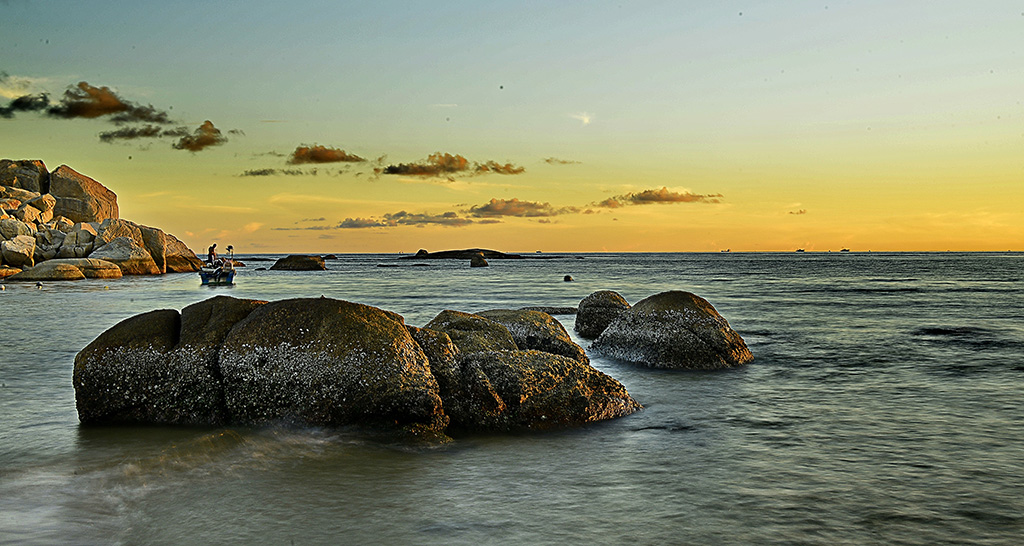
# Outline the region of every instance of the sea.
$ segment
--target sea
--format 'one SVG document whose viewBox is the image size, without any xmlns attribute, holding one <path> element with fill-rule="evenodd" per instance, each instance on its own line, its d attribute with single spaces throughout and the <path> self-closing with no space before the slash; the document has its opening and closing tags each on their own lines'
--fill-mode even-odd
<svg viewBox="0 0 1024 546">
<path fill-rule="evenodd" d="M 399 260 L 396 254 L 339 254 L 323 272 L 270 272 L 273 255 L 246 255 L 232 287 L 203 287 L 196 274 L 5 285 L 0 294 L 0 544 L 181 544 L 574 544 L 1015 545 L 1024 542 L 1024 253 L 888 253 L 880 252 L 531 254 L 531 260 L 492 260 L 488 268 L 470 268 L 467 262 Z M 101 333 L 129 316 L 156 309 L 178 309 L 216 295 L 272 300 L 325 296 L 377 306 L 403 315 L 407 324 L 422 326 L 442 310 L 476 311 L 533 306 L 571 307 L 596 290 L 615 290 L 631 303 L 666 290 L 687 290 L 708 299 L 747 342 L 755 361 L 741 368 L 709 372 L 655 370 L 591 355 L 592 365 L 620 381 L 645 409 L 627 417 L 554 432 L 470 435 L 436 446 L 406 445 L 351 429 L 271 427 L 80 427 L 71 376 L 75 354 Z M 582 347 L 590 345 L 573 334 L 574 315 L 556 316 Z"/>
</svg>

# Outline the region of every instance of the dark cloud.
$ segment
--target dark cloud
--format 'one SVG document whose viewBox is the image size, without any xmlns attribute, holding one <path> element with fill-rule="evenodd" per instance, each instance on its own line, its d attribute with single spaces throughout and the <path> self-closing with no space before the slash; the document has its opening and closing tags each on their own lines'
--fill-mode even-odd
<svg viewBox="0 0 1024 546">
<path fill-rule="evenodd" d="M 503 164 L 493 161 L 488 161 L 481 163 L 472 163 L 462 155 L 437 152 L 429 156 L 426 160 L 416 163 L 401 163 L 375 169 L 376 174 L 401 175 L 429 178 L 446 178 L 453 181 L 454 175 L 461 174 L 471 175 L 492 173 L 509 175 L 523 173 L 525 169 L 509 163 Z"/>
<path fill-rule="evenodd" d="M 369 218 L 346 218 L 336 227 L 340 229 L 355 229 L 379 227 L 391 227 L 395 225 L 385 220 Z"/>
<path fill-rule="evenodd" d="M 307 171 L 299 169 L 287 169 L 266 168 L 262 169 L 246 170 L 238 176 L 247 177 L 283 175 L 288 176 L 316 176 L 318 172 L 315 168 Z"/>
<path fill-rule="evenodd" d="M 292 164 L 317 163 L 349 162 L 363 162 L 367 160 L 354 154 L 350 154 L 343 150 L 319 145 L 312 146 L 298 146 L 292 154 L 287 163 Z"/>
<path fill-rule="evenodd" d="M 0 107 L 0 117 L 8 119 L 13 118 L 14 112 L 44 111 L 50 104 L 48 95 L 44 93 L 20 96 L 11 100 L 6 107 Z"/>
<path fill-rule="evenodd" d="M 221 145 L 227 142 L 227 138 L 215 127 L 211 121 L 207 120 L 190 135 L 182 136 L 178 142 L 172 145 L 175 149 L 187 150 L 193 152 L 198 152 L 210 146 Z"/>
<path fill-rule="evenodd" d="M 164 129 L 155 125 L 146 125 L 138 127 L 125 127 L 112 131 L 103 132 L 98 135 L 101 141 L 110 143 L 119 140 L 131 140 L 143 138 L 174 137 L 184 137 L 189 135 L 187 127 L 181 127 L 170 129 Z"/>
<path fill-rule="evenodd" d="M 509 200 L 492 198 L 487 204 L 474 206 L 466 212 L 470 215 L 476 217 L 500 217 L 504 216 L 523 217 L 548 217 L 580 211 L 574 207 L 555 208 L 549 203 L 544 203 L 524 201 L 514 198 Z"/>
<path fill-rule="evenodd" d="M 571 160 L 565 160 L 552 157 L 549 157 L 542 160 L 548 164 L 557 165 L 566 165 L 579 164 L 582 162 Z"/>
<path fill-rule="evenodd" d="M 635 193 L 629 193 L 609 198 L 592 205 L 607 208 L 616 208 L 628 205 L 638 205 L 658 203 L 687 203 L 691 202 L 720 203 L 723 196 L 719 194 L 695 194 L 688 192 L 673 192 L 664 187 L 659 190 L 651 189 Z"/>
<path fill-rule="evenodd" d="M 438 215 L 409 213 L 405 211 L 401 211 L 393 214 L 385 214 L 385 219 L 395 224 L 392 225 L 411 225 L 415 226 L 436 225 L 459 227 L 473 223 L 473 220 L 461 216 L 455 212 L 446 212 Z"/>
<path fill-rule="evenodd" d="M 509 175 L 520 174 L 525 171 L 525 167 L 518 167 L 510 163 L 500 164 L 494 161 L 488 161 L 481 164 L 477 164 L 474 169 L 476 173 L 481 174 L 492 173 Z"/>
<path fill-rule="evenodd" d="M 807 214 L 807 210 L 805 209 L 801 209 L 797 211 L 791 211 L 787 214 L 794 215 L 802 215 Z"/>
<path fill-rule="evenodd" d="M 410 213 L 406 211 L 401 211 L 394 213 L 389 213 L 379 218 L 347 218 L 338 225 L 338 229 L 353 229 L 383 227 L 411 226 L 422 227 L 429 225 L 439 225 L 451 227 L 460 227 L 475 223 L 472 219 L 461 216 L 455 212 L 447 212 L 440 214 Z"/>
<path fill-rule="evenodd" d="M 164 124 L 171 123 L 168 112 L 158 110 L 151 105 L 142 105 L 122 99 L 113 91 L 107 87 L 95 87 L 83 81 L 66 90 L 60 102 L 48 108 L 47 113 L 52 116 L 68 119 L 79 118 L 96 118 L 104 116 L 111 116 L 110 120 L 116 123 L 129 122 L 144 122 Z"/>
</svg>

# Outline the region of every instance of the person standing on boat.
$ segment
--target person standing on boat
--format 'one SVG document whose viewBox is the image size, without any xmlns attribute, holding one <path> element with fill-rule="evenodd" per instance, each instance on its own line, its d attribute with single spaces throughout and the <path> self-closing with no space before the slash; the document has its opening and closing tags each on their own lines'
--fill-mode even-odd
<svg viewBox="0 0 1024 546">
<path fill-rule="evenodd" d="M 208 262 L 212 265 L 216 265 L 217 255 L 216 250 L 217 244 L 215 243 L 208 248 Z"/>
</svg>

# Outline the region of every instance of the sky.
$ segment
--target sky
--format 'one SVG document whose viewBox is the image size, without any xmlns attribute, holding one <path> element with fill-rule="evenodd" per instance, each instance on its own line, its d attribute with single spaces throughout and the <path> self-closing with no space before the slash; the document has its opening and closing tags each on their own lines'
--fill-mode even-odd
<svg viewBox="0 0 1024 546">
<path fill-rule="evenodd" d="M 477 247 L 509 251 L 753 251 L 1024 250 L 1024 1 L 577 2 L 270 2 L 266 1 L 162 2 L 0 0 L 0 158 L 43 160 L 50 170 L 65 164 L 114 190 L 123 218 L 169 231 L 196 250 L 231 244 L 239 252 L 409 252 Z"/>
</svg>

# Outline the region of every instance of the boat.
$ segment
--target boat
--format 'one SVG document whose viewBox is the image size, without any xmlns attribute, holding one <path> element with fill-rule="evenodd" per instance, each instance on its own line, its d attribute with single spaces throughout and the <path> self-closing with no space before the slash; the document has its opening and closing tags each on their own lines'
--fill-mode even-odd
<svg viewBox="0 0 1024 546">
<path fill-rule="evenodd" d="M 801 248 L 799 248 L 794 252 L 801 253 L 805 252 L 805 249 Z"/>
<path fill-rule="evenodd" d="M 839 251 L 842 252 L 846 252 L 846 253 L 850 252 L 850 249 L 848 248 L 843 248 Z"/>
<path fill-rule="evenodd" d="M 201 279 L 201 285 L 206 286 L 218 286 L 233 285 L 233 281 L 235 274 L 233 255 L 233 247 L 228 245 L 229 258 L 219 260 L 215 263 L 205 262 L 198 272 Z"/>
</svg>

